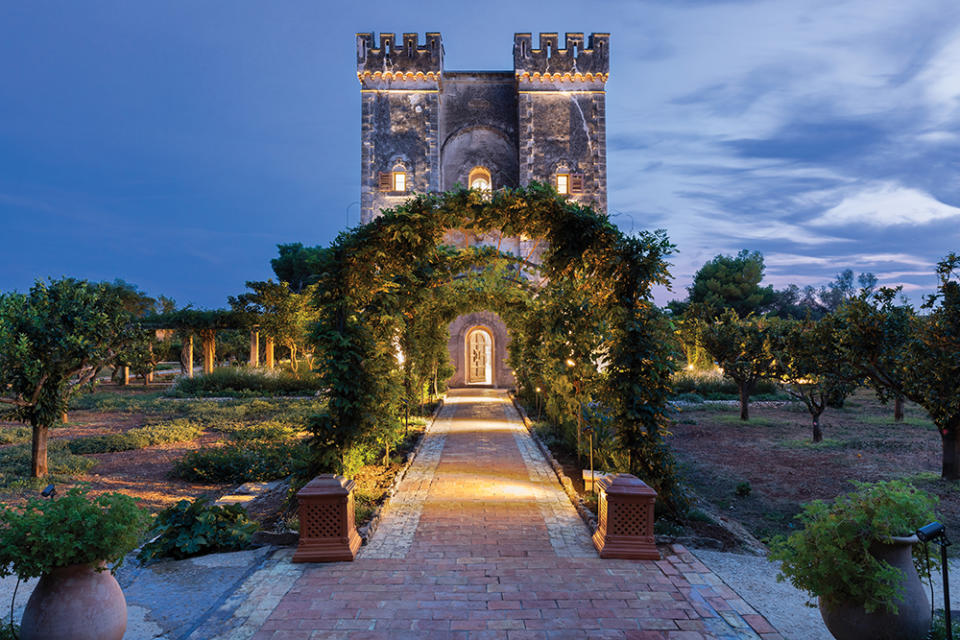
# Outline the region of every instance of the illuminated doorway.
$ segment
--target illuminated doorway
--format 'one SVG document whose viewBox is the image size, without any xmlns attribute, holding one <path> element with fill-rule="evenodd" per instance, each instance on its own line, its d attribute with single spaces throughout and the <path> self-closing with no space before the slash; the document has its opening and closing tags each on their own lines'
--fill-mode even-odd
<svg viewBox="0 0 960 640">
<path fill-rule="evenodd" d="M 467 370 L 466 383 L 478 385 L 493 385 L 493 342 L 492 335 L 486 328 L 476 327 L 467 334 L 466 345 L 466 356 Z"/>
</svg>

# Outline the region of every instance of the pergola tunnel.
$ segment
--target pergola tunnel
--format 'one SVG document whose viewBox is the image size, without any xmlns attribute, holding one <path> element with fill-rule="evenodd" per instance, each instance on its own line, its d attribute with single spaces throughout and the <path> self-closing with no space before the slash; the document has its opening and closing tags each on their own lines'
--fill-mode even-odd
<svg viewBox="0 0 960 640">
<path fill-rule="evenodd" d="M 406 407 L 421 397 L 425 386 L 451 381 L 453 386 L 515 388 L 521 401 L 542 407 L 551 421 L 576 426 L 579 442 L 582 427 L 603 438 L 609 470 L 633 473 L 655 487 L 665 505 L 678 505 L 673 461 L 662 439 L 669 420 L 665 411 L 672 357 L 663 339 L 668 323 L 651 300 L 651 287 L 668 282 L 666 258 L 673 248 L 662 231 L 625 236 L 604 215 L 560 197 L 549 187 L 533 183 L 529 187 L 485 192 L 466 190 L 417 196 L 366 224 L 345 232 L 317 258 L 315 304 L 320 317 L 313 331 L 318 371 L 329 393 L 328 413 L 314 423 L 316 438 L 343 454 L 355 444 L 395 429 Z M 520 255 L 499 250 L 503 238 L 524 238 L 535 249 Z M 463 316 L 473 317 L 458 328 L 450 325 Z M 502 321 L 505 333 L 490 324 Z"/>
</svg>

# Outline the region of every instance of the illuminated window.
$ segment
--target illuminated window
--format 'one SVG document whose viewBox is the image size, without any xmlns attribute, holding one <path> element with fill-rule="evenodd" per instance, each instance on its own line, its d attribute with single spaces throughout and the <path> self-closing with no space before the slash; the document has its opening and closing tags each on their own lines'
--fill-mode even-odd
<svg viewBox="0 0 960 640">
<path fill-rule="evenodd" d="M 392 190 L 396 192 L 404 192 L 407 190 L 406 183 L 406 173 L 403 171 L 394 171 L 392 175 L 393 175 L 393 181 Z"/>
<path fill-rule="evenodd" d="M 562 195 L 566 195 L 570 193 L 570 175 L 565 173 L 561 173 L 556 175 L 556 188 L 558 193 Z"/>
<path fill-rule="evenodd" d="M 478 166 L 471 170 L 468 179 L 469 188 L 483 191 L 490 191 L 492 188 L 492 184 L 490 171 L 484 167 Z"/>
</svg>

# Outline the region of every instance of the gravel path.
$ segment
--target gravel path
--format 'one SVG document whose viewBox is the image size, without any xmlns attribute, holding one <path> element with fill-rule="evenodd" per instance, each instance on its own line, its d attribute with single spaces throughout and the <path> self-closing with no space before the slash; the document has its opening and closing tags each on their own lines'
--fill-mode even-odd
<svg viewBox="0 0 960 640">
<path fill-rule="evenodd" d="M 807 596 L 786 582 L 776 582 L 778 564 L 771 562 L 764 557 L 706 550 L 692 549 L 694 555 L 759 612 L 788 640 L 833 640 L 822 621 L 818 609 L 806 606 Z M 951 589 L 951 609 L 960 610 L 960 558 L 949 560 Z M 934 580 L 934 596 L 936 608 L 943 608 L 942 581 L 938 574 Z M 928 584 L 924 581 L 925 590 Z"/>
</svg>

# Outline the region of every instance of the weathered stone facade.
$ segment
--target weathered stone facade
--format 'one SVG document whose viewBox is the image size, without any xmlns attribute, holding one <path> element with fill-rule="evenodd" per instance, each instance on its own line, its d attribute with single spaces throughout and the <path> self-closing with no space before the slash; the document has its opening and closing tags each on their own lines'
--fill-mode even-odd
<svg viewBox="0 0 960 640">
<path fill-rule="evenodd" d="M 557 33 L 541 33 L 535 50 L 531 33 L 518 33 L 514 35 L 513 71 L 446 71 L 443 66 L 443 47 L 440 33 L 427 33 L 423 45 L 416 33 L 405 33 L 400 44 L 392 33 L 381 33 L 377 42 L 372 32 L 357 34 L 357 68 L 362 98 L 361 219 L 364 224 L 416 192 L 447 191 L 458 185 L 492 189 L 523 186 L 535 181 L 552 184 L 559 191 L 604 213 L 606 204 L 605 85 L 609 72 L 609 34 L 593 33 L 585 40 L 583 33 L 566 33 L 563 49 Z M 458 246 L 492 244 L 527 258 L 533 252 L 539 253 L 535 241 L 485 234 L 479 237 L 451 229 L 447 241 Z M 486 319 L 497 353 L 492 386 L 507 387 L 514 379 L 501 360 L 509 339 L 502 321 Z M 451 325 L 451 357 L 458 369 L 452 385 L 465 384 L 466 348 L 461 342 L 472 326 L 462 317 Z"/>
</svg>

